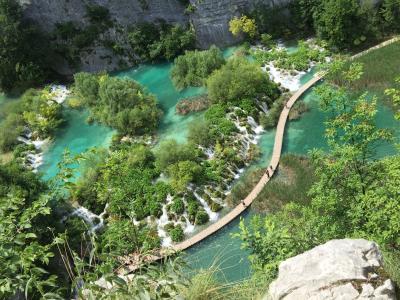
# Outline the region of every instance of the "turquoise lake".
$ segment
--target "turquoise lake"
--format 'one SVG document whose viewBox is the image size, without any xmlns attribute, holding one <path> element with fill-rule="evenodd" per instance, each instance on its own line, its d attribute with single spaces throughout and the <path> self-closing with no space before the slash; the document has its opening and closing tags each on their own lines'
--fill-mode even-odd
<svg viewBox="0 0 400 300">
<path fill-rule="evenodd" d="M 136 80 L 145 86 L 149 91 L 157 96 L 164 113 L 164 117 L 160 126 L 159 135 L 160 140 L 173 138 L 180 142 L 185 142 L 188 124 L 201 117 L 202 113 L 192 114 L 188 116 L 179 116 L 175 114 L 175 106 L 178 101 L 183 98 L 200 94 L 206 91 L 202 88 L 190 88 L 183 91 L 176 91 L 168 75 L 172 64 L 166 63 L 160 64 L 144 65 L 137 68 L 120 72 L 114 75 Z M 185 252 L 189 267 L 194 269 L 205 268 L 216 264 L 221 270 L 220 277 L 230 282 L 237 281 L 247 278 L 250 274 L 250 269 L 247 252 L 240 248 L 240 240 L 231 238 L 231 234 L 238 232 L 238 219 L 214 235 Z M 58 130 L 55 139 L 46 152 L 43 164 L 40 169 L 44 179 L 51 179 L 57 172 L 57 164 L 61 160 L 63 152 L 67 148 L 74 154 L 81 153 L 92 147 L 99 146 L 107 147 L 110 142 L 113 132 L 110 128 L 96 124 L 90 125 L 86 124 L 87 112 L 64 108 L 64 117 L 67 122 L 65 127 Z M 311 90 L 303 98 L 309 105 L 310 109 L 299 121 L 289 122 L 284 141 L 284 152 L 303 154 L 314 148 L 327 148 L 323 138 L 325 116 L 318 108 L 318 99 Z M 268 164 L 274 143 L 275 131 L 271 130 L 262 135 L 259 145 L 262 151 L 262 158 L 255 164 L 262 167 Z M 379 103 L 379 109 L 377 120 L 379 126 L 391 128 L 395 131 L 395 136 L 400 137 L 400 129 L 393 116 L 391 109 Z M 379 148 L 379 156 L 386 156 L 394 153 L 395 149 L 391 146 L 384 145 Z M 10 101 L 6 96 L 0 96 L 0 108 L 5 102 Z M 248 221 L 253 213 L 250 211 L 242 216 Z M 228 56 L 233 52 L 233 47 L 225 51 L 225 55 Z M 311 74 L 303 76 L 302 81 L 307 82 Z"/>
</svg>

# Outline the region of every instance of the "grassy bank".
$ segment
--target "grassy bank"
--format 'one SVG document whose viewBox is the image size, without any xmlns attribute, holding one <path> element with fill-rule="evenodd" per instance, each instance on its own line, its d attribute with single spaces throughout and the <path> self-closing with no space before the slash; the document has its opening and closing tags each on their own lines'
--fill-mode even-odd
<svg viewBox="0 0 400 300">
<path fill-rule="evenodd" d="M 258 212 L 276 212 L 284 205 L 290 202 L 295 202 L 301 204 L 307 204 L 309 200 L 307 193 L 315 179 L 313 169 L 310 162 L 306 157 L 290 154 L 286 154 L 282 156 L 278 172 L 273 178 L 263 189 L 251 206 Z M 265 171 L 264 169 L 257 169 L 244 176 L 233 188 L 231 193 L 228 197 L 228 202 L 230 206 L 236 205 L 247 196 L 258 182 Z"/>
<path fill-rule="evenodd" d="M 367 90 L 381 96 L 383 95 L 385 89 L 393 87 L 395 84 L 395 78 L 400 76 L 400 42 L 396 42 L 385 47 L 373 51 L 364 55 L 364 56 L 357 58 L 354 62 L 362 63 L 364 66 L 364 72 L 360 79 L 354 82 L 352 86 L 354 92 L 363 92 Z"/>
</svg>

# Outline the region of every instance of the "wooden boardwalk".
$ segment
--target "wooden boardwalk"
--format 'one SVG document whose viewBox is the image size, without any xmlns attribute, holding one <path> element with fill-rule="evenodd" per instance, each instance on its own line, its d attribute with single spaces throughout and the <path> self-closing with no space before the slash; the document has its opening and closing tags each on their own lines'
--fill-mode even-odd
<svg viewBox="0 0 400 300">
<path fill-rule="evenodd" d="M 289 100 L 281 113 L 277 126 L 272 157 L 269 165 L 267 171 L 269 175 L 265 173 L 258 183 L 244 200 L 226 215 L 205 229 L 186 240 L 167 249 L 163 249 L 156 255 L 151 255 L 144 258 L 144 260 L 127 263 L 128 272 L 131 272 L 137 269 L 142 262 L 150 262 L 158 260 L 175 252 L 185 250 L 200 242 L 224 227 L 243 213 L 252 203 L 257 197 L 264 187 L 270 180 L 273 176 L 279 164 L 281 156 L 285 130 L 290 110 L 299 98 L 325 76 L 321 73 L 318 73 L 297 91 Z M 349 60 L 353 60 L 372 51 L 383 47 L 398 41 L 400 41 L 400 37 L 397 36 L 378 45 L 353 56 Z"/>
<path fill-rule="evenodd" d="M 290 110 L 296 101 L 310 88 L 320 80 L 322 79 L 322 75 L 316 74 L 313 78 L 300 88 L 289 100 L 281 113 L 276 130 L 275 140 L 272 157 L 268 167 L 269 176 L 265 173 L 258 183 L 247 197 L 231 211 L 219 220 L 200 232 L 188 239 L 180 243 L 173 246 L 171 250 L 180 251 L 187 249 L 213 234 L 228 224 L 242 214 L 253 202 L 273 175 L 279 164 L 282 150 L 285 129 Z M 272 171 L 269 167 L 272 166 Z"/>
</svg>

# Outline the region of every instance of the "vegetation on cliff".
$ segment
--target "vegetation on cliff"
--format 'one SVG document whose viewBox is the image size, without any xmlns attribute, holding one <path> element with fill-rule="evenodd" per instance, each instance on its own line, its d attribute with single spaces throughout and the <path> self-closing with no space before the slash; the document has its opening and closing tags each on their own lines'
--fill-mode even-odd
<svg viewBox="0 0 400 300">
<path fill-rule="evenodd" d="M 49 52 L 44 38 L 36 28 L 22 20 L 22 13 L 20 5 L 14 0 L 0 0 L 0 90 L 7 91 L 17 88 L 24 89 L 43 82 L 47 75 L 49 68 L 50 61 L 48 56 Z"/>
</svg>

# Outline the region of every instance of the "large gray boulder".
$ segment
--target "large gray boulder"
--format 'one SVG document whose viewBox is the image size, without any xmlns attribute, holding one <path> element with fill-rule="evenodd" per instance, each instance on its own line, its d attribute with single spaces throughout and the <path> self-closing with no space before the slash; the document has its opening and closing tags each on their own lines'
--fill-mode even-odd
<svg viewBox="0 0 400 300">
<path fill-rule="evenodd" d="M 373 242 L 360 239 L 355 240 L 349 239 L 333 240 L 312 249 L 302 254 L 289 259 L 281 263 L 279 267 L 279 277 L 269 286 L 269 292 L 266 299 L 271 300 L 298 300 L 341 299 L 345 300 L 358 299 L 396 299 L 395 294 L 395 288 L 393 282 L 384 275 L 382 256 L 377 245 Z"/>
</svg>

